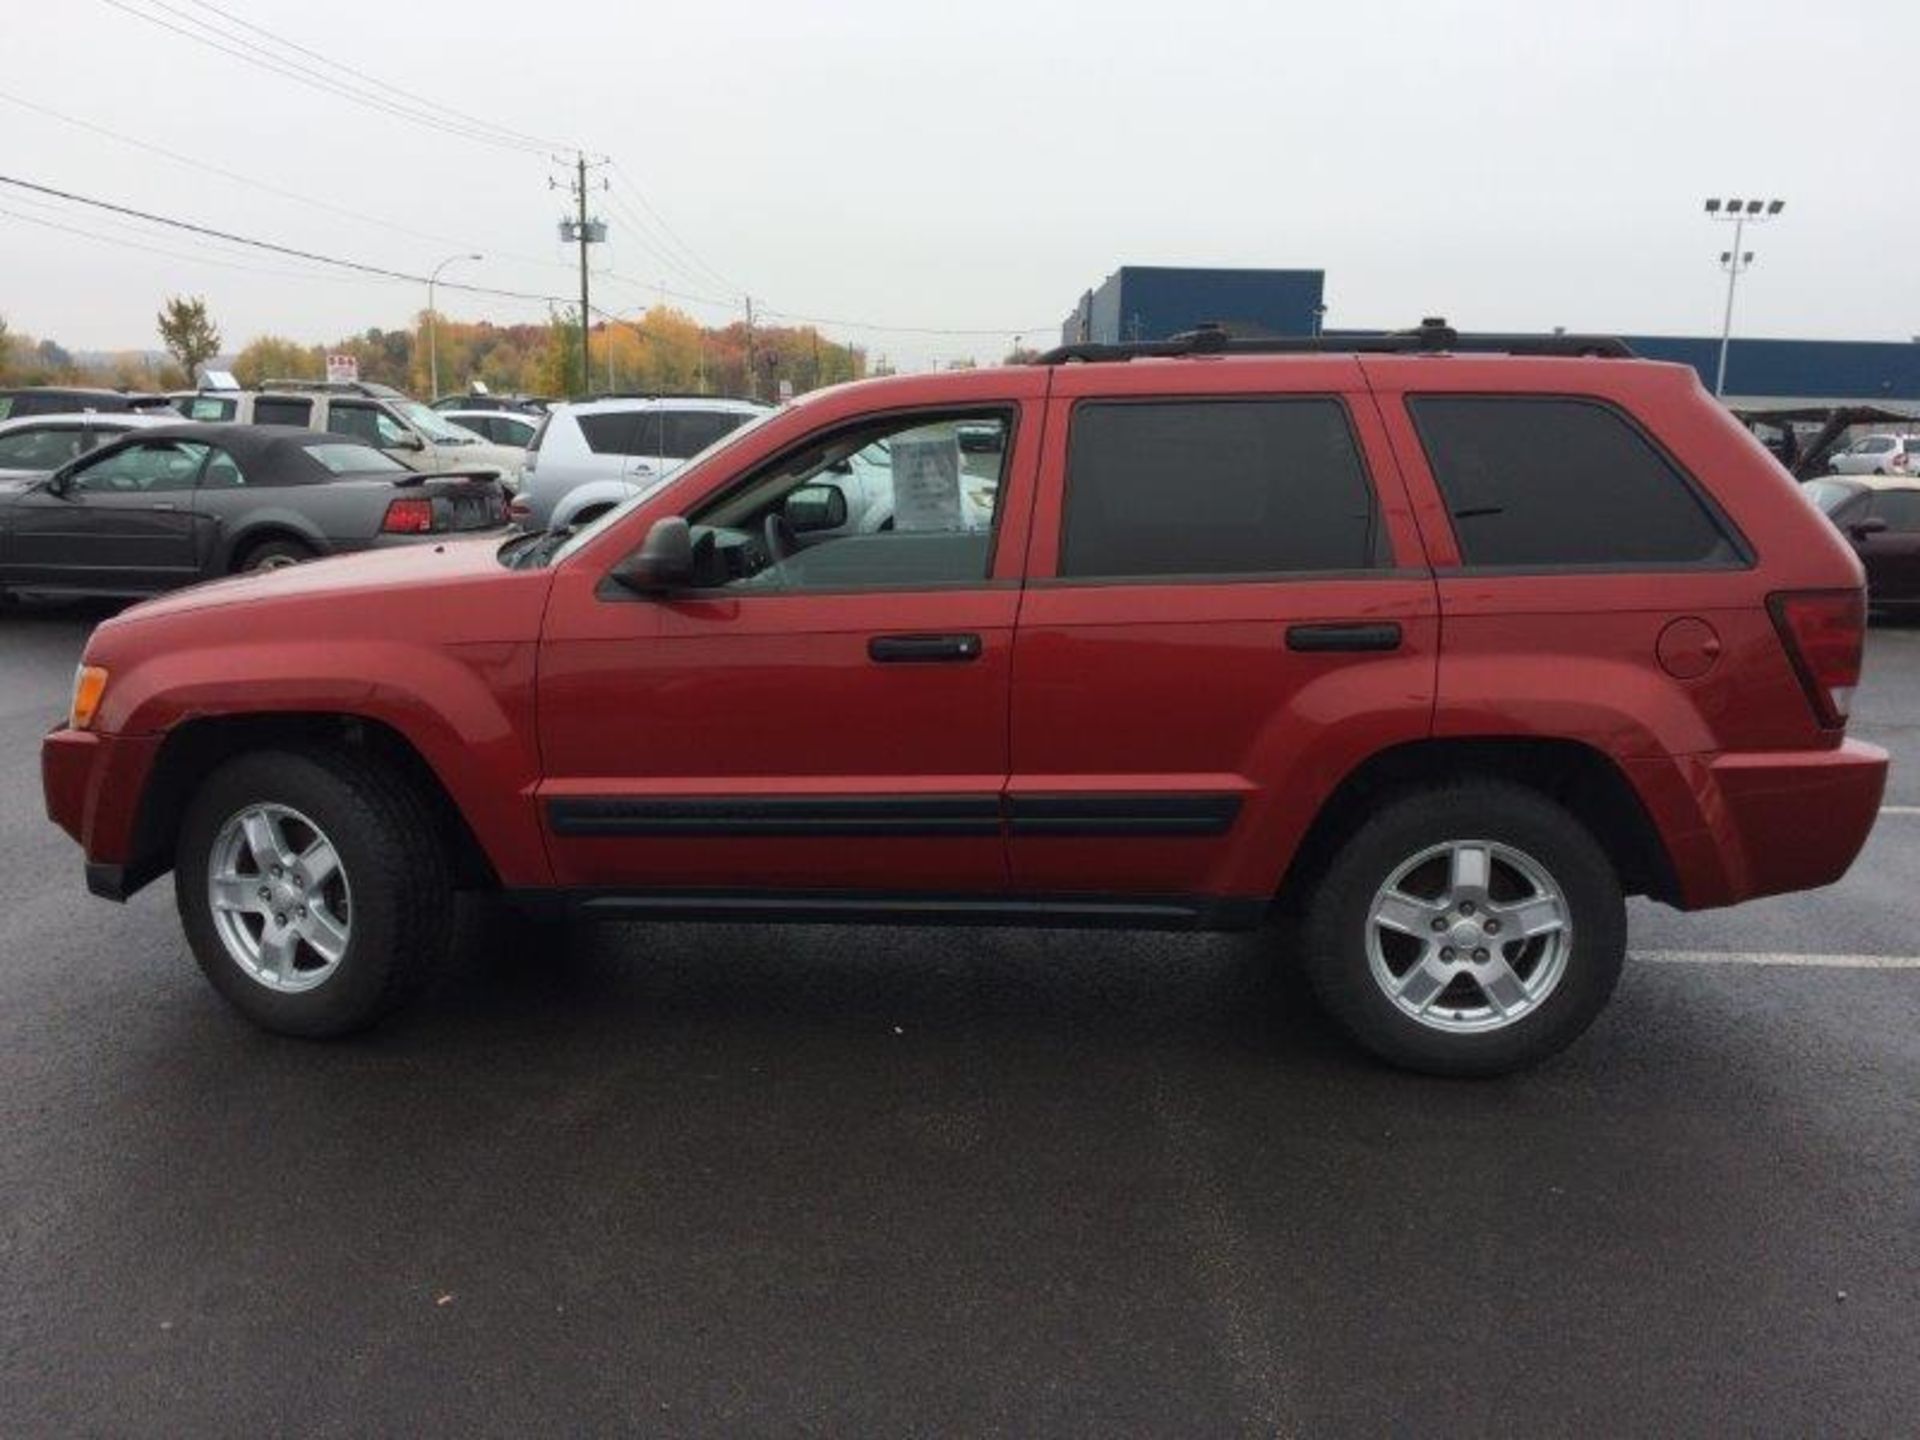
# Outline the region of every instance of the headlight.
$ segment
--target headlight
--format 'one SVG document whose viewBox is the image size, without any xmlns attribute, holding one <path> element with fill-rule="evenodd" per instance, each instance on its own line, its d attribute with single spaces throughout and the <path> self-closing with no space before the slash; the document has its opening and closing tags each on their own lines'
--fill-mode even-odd
<svg viewBox="0 0 1920 1440">
<path fill-rule="evenodd" d="M 99 706 L 108 678 L 108 671 L 98 666 L 81 665 L 76 669 L 69 716 L 69 727 L 78 730 L 89 729 Z"/>
</svg>

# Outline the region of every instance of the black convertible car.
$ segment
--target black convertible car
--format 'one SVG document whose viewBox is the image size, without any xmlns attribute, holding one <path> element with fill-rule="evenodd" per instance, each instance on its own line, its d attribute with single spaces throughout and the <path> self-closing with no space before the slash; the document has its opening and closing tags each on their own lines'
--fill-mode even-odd
<svg viewBox="0 0 1920 1440">
<path fill-rule="evenodd" d="M 285 565 L 333 553 L 435 540 L 502 527 L 506 520 L 506 494 L 494 470 L 422 474 L 355 440 L 293 427 L 182 423 L 140 429 L 80 457 L 45 477 L 0 482 L 0 593 L 34 591 L 143 596 L 218 576 Z"/>
</svg>

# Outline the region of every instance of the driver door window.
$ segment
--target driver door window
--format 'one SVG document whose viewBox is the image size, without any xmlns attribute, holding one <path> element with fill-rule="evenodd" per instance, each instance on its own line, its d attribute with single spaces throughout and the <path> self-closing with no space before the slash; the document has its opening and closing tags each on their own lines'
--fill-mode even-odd
<svg viewBox="0 0 1920 1440">
<path fill-rule="evenodd" d="M 390 448 L 403 442 L 409 432 L 402 425 L 377 407 L 363 404 L 336 402 L 330 407 L 328 429 L 332 433 L 350 436 L 380 448 Z"/>
<path fill-rule="evenodd" d="M 157 493 L 192 489 L 209 449 L 202 443 L 183 441 L 157 441 L 133 445 L 116 451 L 74 472 L 68 485 L 72 492 L 104 495 Z"/>
<path fill-rule="evenodd" d="M 988 575 L 1010 430 L 1009 416 L 1000 410 L 908 417 L 852 429 L 781 459 L 692 517 L 699 588 L 742 593 L 941 588 L 983 584 Z"/>
</svg>

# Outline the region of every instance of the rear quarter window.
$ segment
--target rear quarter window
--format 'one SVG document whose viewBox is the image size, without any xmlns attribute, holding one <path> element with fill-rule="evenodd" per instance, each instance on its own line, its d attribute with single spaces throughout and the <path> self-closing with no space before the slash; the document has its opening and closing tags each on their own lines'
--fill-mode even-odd
<svg viewBox="0 0 1920 1440">
<path fill-rule="evenodd" d="M 1475 567 L 1599 568 L 1736 566 L 1745 557 L 1689 479 L 1629 419 L 1602 401 L 1571 398 L 1501 396 L 1417 396 L 1406 401 L 1453 522 L 1464 564 Z"/>
<path fill-rule="evenodd" d="M 590 450 L 597 454 L 614 454 L 627 455 L 638 453 L 635 448 L 638 413 L 631 411 L 618 411 L 578 416 L 578 424 Z"/>
</svg>

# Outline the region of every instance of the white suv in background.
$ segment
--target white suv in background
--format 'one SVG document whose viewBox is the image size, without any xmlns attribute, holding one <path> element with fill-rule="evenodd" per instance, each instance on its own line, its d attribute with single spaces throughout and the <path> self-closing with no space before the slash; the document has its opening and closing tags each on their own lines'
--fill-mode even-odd
<svg viewBox="0 0 1920 1440">
<path fill-rule="evenodd" d="M 258 391 L 207 390 L 174 396 L 175 407 L 190 420 L 223 423 L 290 425 L 352 437 L 378 449 L 410 469 L 433 474 L 481 468 L 497 469 L 509 490 L 517 488 L 527 452 L 520 446 L 497 444 L 390 387 L 369 382 L 269 381 Z"/>
<path fill-rule="evenodd" d="M 555 406 L 543 420 L 526 453 L 523 482 L 510 511 L 515 521 L 533 528 L 559 528 L 589 520 L 633 496 L 656 488 L 688 459 L 771 408 L 754 402 L 706 397 L 625 397 L 609 397 Z"/>
</svg>

